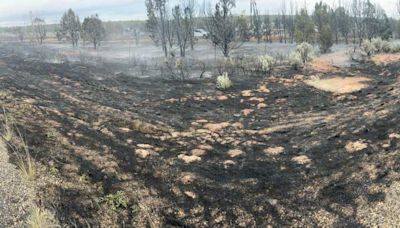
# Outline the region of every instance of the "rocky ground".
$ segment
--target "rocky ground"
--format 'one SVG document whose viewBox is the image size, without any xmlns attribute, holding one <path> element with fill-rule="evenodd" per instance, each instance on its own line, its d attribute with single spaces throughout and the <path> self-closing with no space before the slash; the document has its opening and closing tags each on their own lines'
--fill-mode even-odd
<svg viewBox="0 0 400 228">
<path fill-rule="evenodd" d="M 157 78 L 139 79 L 132 76 L 113 72 L 106 66 L 93 67 L 79 64 L 52 64 L 13 55 L 3 47 L 0 51 L 0 104 L 15 116 L 18 126 L 27 137 L 33 156 L 45 170 L 41 175 L 38 195 L 44 207 L 56 211 L 56 217 L 65 225 L 119 227 L 143 227 L 147 225 L 166 227 L 251 227 L 288 226 L 295 227 L 392 226 L 398 224 L 400 155 L 399 97 L 400 87 L 398 62 L 390 62 L 385 65 L 377 65 L 373 62 L 350 66 L 334 66 L 318 63 L 301 74 L 283 66 L 278 67 L 271 75 L 232 76 L 234 88 L 225 92 L 216 91 L 214 79 L 170 81 Z M 326 82 L 340 82 L 336 88 L 330 84 L 326 92 Z M 343 82 L 352 82 L 345 90 L 339 90 Z"/>
</svg>

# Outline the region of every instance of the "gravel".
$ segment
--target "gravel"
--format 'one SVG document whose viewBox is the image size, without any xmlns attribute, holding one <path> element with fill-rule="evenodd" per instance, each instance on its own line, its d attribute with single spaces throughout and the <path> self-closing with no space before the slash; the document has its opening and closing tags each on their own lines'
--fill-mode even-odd
<svg viewBox="0 0 400 228">
<path fill-rule="evenodd" d="M 6 145 L 1 139 L 0 141 L 0 227 L 25 227 L 27 218 L 28 217 L 33 204 L 33 200 L 34 192 L 32 187 L 29 187 L 27 183 L 22 179 L 16 166 L 10 163 Z"/>
</svg>

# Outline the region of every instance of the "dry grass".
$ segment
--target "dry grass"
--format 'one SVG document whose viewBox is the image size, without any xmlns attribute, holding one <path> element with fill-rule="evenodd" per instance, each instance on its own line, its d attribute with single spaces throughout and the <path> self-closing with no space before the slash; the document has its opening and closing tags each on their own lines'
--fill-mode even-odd
<svg viewBox="0 0 400 228">
<path fill-rule="evenodd" d="M 384 53 L 386 54 L 380 54 L 374 55 L 371 59 L 375 64 L 380 65 L 386 65 L 391 63 L 398 62 L 400 61 L 400 54 Z"/>
<path fill-rule="evenodd" d="M 322 72 L 334 72 L 338 70 L 337 68 L 333 66 L 333 63 L 328 62 L 330 61 L 319 59 L 315 59 L 311 64 L 311 68 L 317 71 Z"/>
<path fill-rule="evenodd" d="M 26 141 L 20 132 L 18 128 L 15 127 L 13 119 L 11 115 L 6 113 L 5 109 L 3 107 L 3 113 L 4 117 L 3 126 L 2 138 L 6 141 L 10 148 L 16 153 L 17 162 L 17 167 L 19 168 L 21 175 L 25 180 L 32 181 L 36 178 L 36 169 L 35 164 L 31 156 L 30 157 L 29 147 Z M 16 134 L 18 137 L 14 137 Z"/>
<path fill-rule="evenodd" d="M 12 117 L 7 114 L 4 108 L 3 109 L 3 114 L 4 118 L 3 127 L 3 131 L 2 136 L 4 140 L 8 143 L 11 141 L 14 135 L 14 123 Z"/>
<path fill-rule="evenodd" d="M 364 83 L 371 80 L 367 78 L 358 76 L 360 77 L 335 77 L 327 79 L 322 79 L 316 78 L 318 77 L 308 80 L 304 81 L 308 85 L 324 91 L 329 92 L 340 94 L 343 94 L 355 92 L 363 89 L 367 87 L 368 85 Z"/>
<path fill-rule="evenodd" d="M 60 227 L 54 223 L 52 217 L 48 211 L 47 211 L 37 207 L 33 209 L 28 219 L 27 224 L 29 228 L 43 228 Z"/>
<path fill-rule="evenodd" d="M 31 156 L 29 151 L 29 147 L 26 141 L 19 131 L 18 132 L 19 139 L 23 152 L 25 153 L 25 157 L 17 153 L 17 165 L 21 173 L 21 175 L 25 180 L 29 181 L 33 181 L 36 177 L 36 169 L 34 161 Z"/>
</svg>

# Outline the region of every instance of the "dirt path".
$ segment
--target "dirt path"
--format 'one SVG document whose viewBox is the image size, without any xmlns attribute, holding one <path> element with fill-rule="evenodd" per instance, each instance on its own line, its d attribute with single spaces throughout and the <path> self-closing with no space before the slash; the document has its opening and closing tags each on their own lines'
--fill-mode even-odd
<svg viewBox="0 0 400 228">
<path fill-rule="evenodd" d="M 9 158 L 6 147 L 3 141 L 0 139 L 0 227 L 13 227 L 17 228 L 21 227 L 25 227 L 25 223 L 33 204 L 32 200 L 33 198 L 33 189 L 29 187 L 25 181 L 21 177 L 17 168 L 13 165 L 9 163 Z"/>
</svg>

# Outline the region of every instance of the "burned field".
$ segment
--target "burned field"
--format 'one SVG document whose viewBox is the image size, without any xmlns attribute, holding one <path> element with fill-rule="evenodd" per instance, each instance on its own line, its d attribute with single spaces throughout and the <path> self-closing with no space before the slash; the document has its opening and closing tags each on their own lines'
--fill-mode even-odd
<svg viewBox="0 0 400 228">
<path fill-rule="evenodd" d="M 399 119 L 400 99 L 399 62 L 377 65 L 371 62 L 325 72 L 310 68 L 300 74 L 284 66 L 279 66 L 269 75 L 232 76 L 233 88 L 223 92 L 215 89 L 215 80 L 210 78 L 175 81 L 155 77 L 142 79 L 121 73 L 117 74 L 105 65 L 96 67 L 74 63 L 48 63 L 15 55 L 2 48 L 0 55 L 1 105 L 14 116 L 17 126 L 26 136 L 33 157 L 41 170 L 37 181 L 38 203 L 52 211 L 64 226 L 125 227 L 161 226 L 166 227 L 247 227 L 288 226 L 301 227 L 324 226 L 394 226 L 400 223 L 398 216 L 400 191 L 399 183 L 400 161 L 400 132 Z M 319 90 L 323 81 L 346 83 L 349 77 L 351 82 L 344 92 L 336 92 L 331 83 L 328 91 Z M 363 77 L 361 81 L 350 79 Z"/>
</svg>

